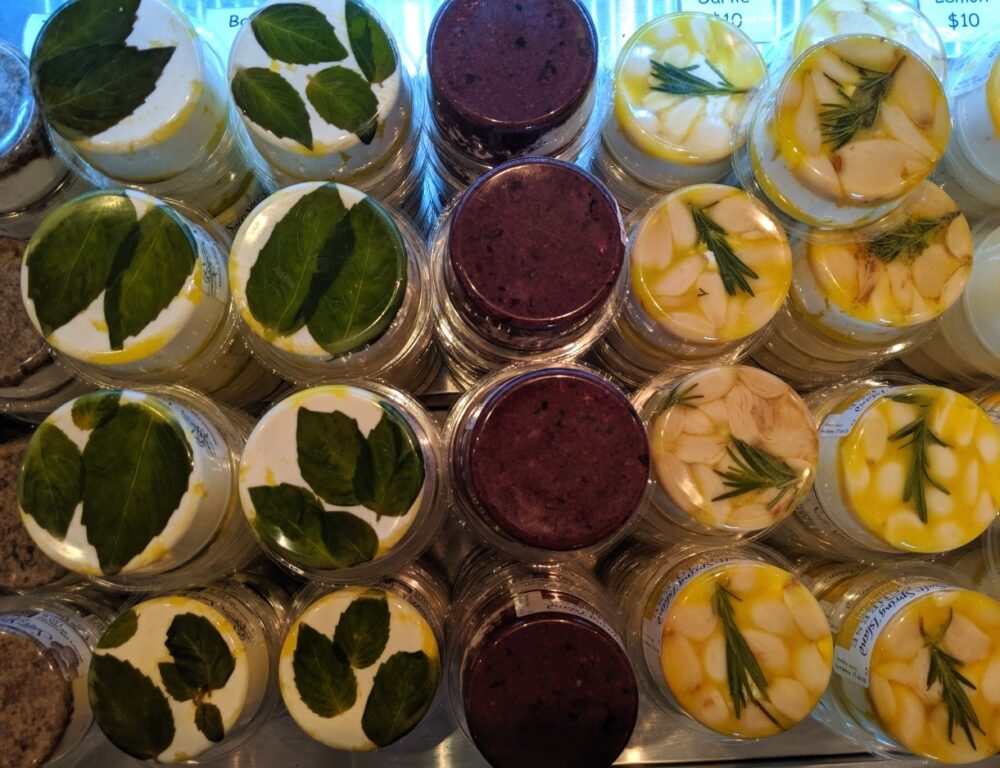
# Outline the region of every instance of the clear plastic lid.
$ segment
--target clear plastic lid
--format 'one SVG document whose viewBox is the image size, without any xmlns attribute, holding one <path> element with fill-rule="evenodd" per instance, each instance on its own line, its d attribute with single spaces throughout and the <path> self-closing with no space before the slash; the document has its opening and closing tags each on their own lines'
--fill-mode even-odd
<svg viewBox="0 0 1000 768">
<path fill-rule="evenodd" d="M 948 94 L 952 101 L 955 138 L 946 155 L 945 163 L 949 172 L 968 193 L 992 209 L 996 207 L 1000 186 L 1000 30 L 995 29 L 976 42 L 960 60 L 948 81 Z"/>
</svg>

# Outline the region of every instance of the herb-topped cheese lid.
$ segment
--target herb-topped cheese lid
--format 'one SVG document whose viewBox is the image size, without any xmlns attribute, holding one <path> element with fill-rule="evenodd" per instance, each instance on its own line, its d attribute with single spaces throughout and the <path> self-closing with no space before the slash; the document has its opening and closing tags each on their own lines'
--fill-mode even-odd
<svg viewBox="0 0 1000 768">
<path fill-rule="evenodd" d="M 825 691 L 832 671 L 833 642 L 829 625 L 819 603 L 791 572 L 765 562 L 734 560 L 706 570 L 688 572 L 666 609 L 659 646 L 660 672 L 675 700 L 686 713 L 714 732 L 730 737 L 761 738 L 784 732 L 808 717 Z"/>
<path fill-rule="evenodd" d="M 101 635 L 89 671 L 90 702 L 96 721 L 109 740 L 121 750 L 137 758 L 175 764 L 193 759 L 225 739 L 247 709 L 255 709 L 267 674 L 267 650 L 246 644 L 228 617 L 209 602 L 182 595 L 170 595 L 141 602 L 120 615 Z M 252 680 L 253 676 L 263 676 L 264 680 Z"/>
<path fill-rule="evenodd" d="M 815 46 L 802 55 L 787 72 L 778 91 L 772 129 L 779 157 L 795 179 L 816 195 L 839 206 L 870 206 L 901 198 L 929 175 L 945 150 L 950 130 L 948 103 L 938 78 L 926 63 L 906 47 L 885 38 L 866 35 L 845 35 Z"/>
<path fill-rule="evenodd" d="M 74 399 L 48 416 L 31 438 L 18 481 L 21 518 L 33 540 L 45 554 L 68 569 L 90 576 L 160 573 L 187 561 L 211 542 L 230 506 L 233 480 L 228 459 L 228 448 L 214 426 L 186 407 L 162 397 L 133 391 L 100 391 Z"/>
<path fill-rule="evenodd" d="M 816 428 L 808 408 L 794 390 L 771 373 L 745 366 L 724 366 L 710 368 L 677 380 L 654 380 L 647 389 L 652 393 L 643 407 L 657 487 L 670 509 L 675 507 L 698 524 L 714 531 L 753 532 L 768 528 L 790 514 L 811 488 L 818 460 L 819 446 Z"/>
<path fill-rule="evenodd" d="M 361 386 L 329 385 L 304 390 L 281 401 L 262 418 L 248 440 L 243 453 L 239 481 L 243 510 L 268 551 L 297 569 L 309 571 L 341 571 L 380 559 L 402 548 L 414 526 L 425 528 L 438 491 L 435 456 L 427 454 L 418 433 L 426 439 L 423 425 L 402 403 Z"/>
<path fill-rule="evenodd" d="M 842 35 L 853 34 L 875 35 L 897 41 L 921 57 L 943 83 L 947 67 L 947 59 L 943 41 L 933 23 L 914 5 L 902 0 L 823 0 L 812 7 L 797 27 L 792 52 L 796 58 L 814 45 Z"/>
<path fill-rule="evenodd" d="M 927 181 L 912 193 L 885 223 L 835 233 L 811 231 L 800 245 L 806 256 L 797 262 L 793 295 L 804 311 L 832 330 L 845 334 L 915 326 L 939 316 L 959 298 L 970 276 L 973 262 L 973 242 L 968 223 L 956 204 L 939 186 Z"/>
<path fill-rule="evenodd" d="M 614 103 L 616 123 L 631 142 L 654 158 L 684 164 L 703 164 L 725 159 L 731 152 L 735 127 L 747 95 L 766 75 L 765 64 L 755 45 L 744 33 L 717 17 L 695 13 L 676 13 L 655 19 L 640 27 L 625 44 L 616 64 Z"/>
<path fill-rule="evenodd" d="M 272 348 L 295 358 L 321 361 L 346 355 L 376 342 L 388 330 L 403 304 L 408 282 L 408 254 L 402 234 L 389 213 L 371 197 L 351 187 L 329 183 L 304 183 L 280 190 L 261 203 L 242 224 L 231 251 L 229 278 L 235 304 L 252 333 Z"/>
<path fill-rule="evenodd" d="M 301 179 L 344 177 L 376 162 L 409 137 L 410 85 L 389 28 L 371 9 L 357 0 L 306 0 L 302 2 L 269 2 L 254 13 L 238 34 L 230 55 L 229 73 L 232 96 L 258 149 L 279 169 Z"/>
<path fill-rule="evenodd" d="M 1000 508 L 1000 431 L 977 405 L 964 396 L 945 388 L 928 385 L 910 385 L 883 390 L 866 407 L 843 438 L 822 441 L 821 454 L 824 475 L 835 450 L 836 474 L 821 482 L 837 482 L 847 511 L 870 533 L 900 551 L 931 553 L 950 551 L 974 540 L 991 524 Z M 830 427 L 821 427 L 821 435 L 839 433 Z"/>
<path fill-rule="evenodd" d="M 701 184 L 680 189 L 660 201 L 639 223 L 630 242 L 631 289 L 634 300 L 660 329 L 684 341 L 719 345 L 743 339 L 767 325 L 786 299 L 791 281 L 791 251 L 784 229 L 760 203 L 740 189 L 716 184 Z"/>
<path fill-rule="evenodd" d="M 56 350 L 75 360 L 122 373 L 164 369 L 187 362 L 218 330 L 227 310 L 228 290 L 224 277 L 225 259 L 218 247 L 203 231 L 196 229 L 167 204 L 139 191 L 92 192 L 62 205 L 49 214 L 30 241 L 22 265 L 22 292 L 26 310 L 36 328 Z"/>
<path fill-rule="evenodd" d="M 329 746 L 346 751 L 367 751 L 388 746 L 402 738 L 420 723 L 434 699 L 440 676 L 440 650 L 435 632 L 419 609 L 395 593 L 377 588 L 349 588 L 327 594 L 309 605 L 290 629 L 283 644 L 279 666 L 280 691 L 290 715 L 309 736 Z"/>
</svg>

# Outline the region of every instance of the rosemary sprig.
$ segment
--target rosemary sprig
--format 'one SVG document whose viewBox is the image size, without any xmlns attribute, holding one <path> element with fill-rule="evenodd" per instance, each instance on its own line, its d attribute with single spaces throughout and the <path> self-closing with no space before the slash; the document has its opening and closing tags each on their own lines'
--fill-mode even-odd
<svg viewBox="0 0 1000 768">
<path fill-rule="evenodd" d="M 903 492 L 903 502 L 914 500 L 917 513 L 921 522 L 928 523 L 925 482 L 947 495 L 951 492 L 930 474 L 927 452 L 927 448 L 931 443 L 946 447 L 951 447 L 935 435 L 927 423 L 928 411 L 931 401 L 923 395 L 911 393 L 891 396 L 890 400 L 917 406 L 922 411 L 915 419 L 889 436 L 889 440 L 895 442 L 904 441 L 900 448 L 912 448 L 909 466 Z"/>
<path fill-rule="evenodd" d="M 930 663 L 926 685 L 928 690 L 937 682 L 941 682 L 943 699 L 948 713 L 948 742 L 953 743 L 953 730 L 956 724 L 962 729 L 971 747 L 976 750 L 973 729 L 985 735 L 975 711 L 964 688 L 976 690 L 976 686 L 958 671 L 963 666 L 962 662 L 942 649 L 940 644 L 953 619 L 953 610 L 949 609 L 948 618 L 933 636 L 927 635 L 921 620 L 921 631 L 930 654 Z"/>
<path fill-rule="evenodd" d="M 845 60 L 843 61 L 857 70 L 861 78 L 854 87 L 852 93 L 848 95 L 843 85 L 827 75 L 828 79 L 835 84 L 838 92 L 844 100 L 842 103 L 822 103 L 823 108 L 818 115 L 823 141 L 832 145 L 834 150 L 839 149 L 851 141 L 860 130 L 872 128 L 876 121 L 879 108 L 891 87 L 894 76 L 905 59 L 901 58 L 890 72 L 884 72 L 867 68 Z"/>
<path fill-rule="evenodd" d="M 661 410 L 665 411 L 677 405 L 686 405 L 694 400 L 701 399 L 703 395 L 693 393 L 699 383 L 695 382 L 685 387 L 676 386 L 670 393 L 664 402 Z"/>
<path fill-rule="evenodd" d="M 723 480 L 723 484 L 731 490 L 713 498 L 712 501 L 724 500 L 765 488 L 774 488 L 779 491 L 766 506 L 771 510 L 783 497 L 801 484 L 802 478 L 794 469 L 781 459 L 758 447 L 752 445 L 733 436 L 727 452 L 736 468 L 722 472 L 714 470 Z"/>
<path fill-rule="evenodd" d="M 713 599 L 713 610 L 720 620 L 724 635 L 726 658 L 727 682 L 736 718 L 740 719 L 743 711 L 751 705 L 758 707 L 768 719 L 779 729 L 784 730 L 783 726 L 763 705 L 761 701 L 769 701 L 767 693 L 768 682 L 748 643 L 736 623 L 732 600 L 742 600 L 722 585 L 717 583 Z"/>
<path fill-rule="evenodd" d="M 900 257 L 911 259 L 916 257 L 926 249 L 932 236 L 937 232 L 949 226 L 960 213 L 956 211 L 939 218 L 916 217 L 909 219 L 899 227 L 876 235 L 867 240 L 864 247 L 867 253 L 885 263 L 889 263 Z"/>
<path fill-rule="evenodd" d="M 759 279 L 759 275 L 742 261 L 735 253 L 726 238 L 726 231 L 706 213 L 707 209 L 694 206 L 689 206 L 700 241 L 705 248 L 713 254 L 725 290 L 731 296 L 735 296 L 738 289 L 753 297 L 754 292 L 747 279 Z"/>
<path fill-rule="evenodd" d="M 659 62 L 651 60 L 653 78 L 657 81 L 650 89 L 675 95 L 695 95 L 700 96 L 734 94 L 742 94 L 747 93 L 749 89 L 740 89 L 734 85 L 706 59 L 706 63 L 718 77 L 722 81 L 718 84 L 713 84 L 701 77 L 692 73 L 698 66 L 694 65 L 681 68 L 666 62 Z"/>
</svg>

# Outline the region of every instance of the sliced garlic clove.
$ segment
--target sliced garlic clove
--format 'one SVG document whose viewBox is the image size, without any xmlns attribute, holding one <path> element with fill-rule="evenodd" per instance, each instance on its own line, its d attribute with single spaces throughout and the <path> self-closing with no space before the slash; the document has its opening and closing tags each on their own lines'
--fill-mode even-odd
<svg viewBox="0 0 1000 768">
<path fill-rule="evenodd" d="M 702 257 L 689 257 L 682 260 L 675 266 L 671 267 L 661 279 L 656 282 L 655 291 L 658 296 L 680 296 L 688 292 L 702 274 L 707 265 Z"/>
<path fill-rule="evenodd" d="M 768 685 L 768 695 L 771 702 L 785 717 L 794 722 L 799 722 L 807 717 L 813 709 L 813 701 L 805 687 L 800 681 L 785 677 L 781 677 L 771 681 Z"/>
<path fill-rule="evenodd" d="M 777 675 L 787 675 L 791 668 L 791 658 L 785 642 L 775 634 L 757 629 L 744 629 L 743 634 L 762 669 L 770 676 Z"/>
<path fill-rule="evenodd" d="M 689 207 L 679 200 L 674 199 L 667 203 L 666 208 L 670 224 L 672 237 L 675 248 L 680 249 L 687 249 L 694 248 L 699 238 Z"/>
</svg>

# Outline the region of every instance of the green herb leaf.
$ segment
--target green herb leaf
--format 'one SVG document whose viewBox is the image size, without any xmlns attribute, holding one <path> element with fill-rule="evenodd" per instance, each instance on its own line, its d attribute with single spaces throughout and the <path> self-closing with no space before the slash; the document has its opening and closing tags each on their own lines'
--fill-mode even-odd
<svg viewBox="0 0 1000 768">
<path fill-rule="evenodd" d="M 843 63 L 857 70 L 861 78 L 854 86 L 849 96 L 843 85 L 827 75 L 828 79 L 834 84 L 843 101 L 839 103 L 823 103 L 818 116 L 823 141 L 831 145 L 834 151 L 840 149 L 852 140 L 858 132 L 872 128 L 877 120 L 879 108 L 892 86 L 894 76 L 906 57 L 902 56 L 890 72 L 873 70 L 842 59 Z"/>
<path fill-rule="evenodd" d="M 310 301 L 311 289 L 320 273 L 329 274 L 331 280 L 338 270 L 343 257 L 331 234 L 348 214 L 337 187 L 331 184 L 320 187 L 299 199 L 276 225 L 251 269 L 246 288 L 248 306 L 255 319 L 269 329 L 283 335 L 291 334 L 302 327 L 315 305 L 315 299 Z"/>
<path fill-rule="evenodd" d="M 937 233 L 945 230 L 960 213 L 956 211 L 939 218 L 914 217 L 908 219 L 898 227 L 880 233 L 868 239 L 863 246 L 867 253 L 885 263 L 889 263 L 898 258 L 902 258 L 911 260 L 922 253 L 930 244 L 930 239 Z"/>
<path fill-rule="evenodd" d="M 301 96 L 281 75 L 265 68 L 255 67 L 238 70 L 231 83 L 231 90 L 235 102 L 245 116 L 279 138 L 290 138 L 310 150 L 314 147 L 309 114 Z"/>
<path fill-rule="evenodd" d="M 421 651 L 411 653 L 397 652 L 378 668 L 362 719 L 362 728 L 366 736 L 380 748 L 393 743 L 409 732 L 420 722 L 430 705 L 437 687 L 440 667 L 439 662 L 431 659 Z"/>
<path fill-rule="evenodd" d="M 138 619 L 137 615 L 133 609 L 128 609 L 114 620 L 107 628 L 101 636 L 97 644 L 97 648 L 104 649 L 116 648 L 123 645 L 134 636 L 137 630 Z"/>
<path fill-rule="evenodd" d="M 330 504 L 350 506 L 359 503 L 354 491 L 354 477 L 359 455 L 368 446 L 356 420 L 339 411 L 331 413 L 314 411 L 301 407 L 297 414 L 297 427 L 296 436 L 298 461 L 302 477 L 319 496 Z"/>
<path fill-rule="evenodd" d="M 19 504 L 24 513 L 31 516 L 39 525 L 57 539 L 62 540 L 65 536 L 77 506 L 82 497 L 83 485 L 81 452 L 73 441 L 57 427 L 45 421 L 35 433 L 27 446 L 19 478 Z"/>
<path fill-rule="evenodd" d="M 155 206 L 147 210 L 138 223 L 134 249 L 125 247 L 121 248 L 112 269 L 110 281 L 105 296 L 104 304 L 111 349 L 122 350 L 126 338 L 138 335 L 177 297 L 194 269 L 197 258 L 191 238 L 172 215 L 161 207 Z"/>
<path fill-rule="evenodd" d="M 407 283 L 406 249 L 398 229 L 376 203 L 366 197 L 350 209 L 348 218 L 353 235 L 353 245 L 336 276 L 319 299 L 315 311 L 306 323 L 315 341 L 332 354 L 337 355 L 353 351 L 380 338 L 395 319 L 404 297 Z"/>
<path fill-rule="evenodd" d="M 901 442 L 900 449 L 911 448 L 910 462 L 903 491 L 903 501 L 908 502 L 913 500 L 917 514 L 921 522 L 928 523 L 928 516 L 925 483 L 929 484 L 946 495 L 950 495 L 950 491 L 930 474 L 929 460 L 927 449 L 930 444 L 950 447 L 933 433 L 927 421 L 931 399 L 916 393 L 906 393 L 889 397 L 894 401 L 914 405 L 920 409 L 920 414 L 912 421 L 889 436 L 891 442 Z"/>
<path fill-rule="evenodd" d="M 195 723 L 197 728 L 209 740 L 216 743 L 222 741 L 224 737 L 224 726 L 220 710 L 213 704 L 203 702 L 197 705 L 195 713 Z"/>
<path fill-rule="evenodd" d="M 167 632 L 166 646 L 174 660 L 180 678 L 191 687 L 208 690 L 215 690 L 224 687 L 235 668 L 235 661 L 222 635 L 207 618 L 191 613 L 184 613 L 174 617 Z"/>
<path fill-rule="evenodd" d="M 727 241 L 727 232 L 707 214 L 708 208 L 700 208 L 693 206 L 689 206 L 701 244 L 713 254 L 725 291 L 731 296 L 735 296 L 738 289 L 754 297 L 753 290 L 747 279 L 759 279 L 759 275 L 739 258 Z"/>
<path fill-rule="evenodd" d="M 346 17 L 350 45 L 359 66 L 370 83 L 381 83 L 395 72 L 397 62 L 394 48 L 383 27 L 364 5 L 356 0 L 346 0 Z"/>
<path fill-rule="evenodd" d="M 62 7 L 53 14 L 45 28 L 32 55 L 35 64 L 83 47 L 101 44 L 122 47 L 133 29 L 137 16 L 140 0 L 119 0 L 113 3 L 106 0 L 78 0 Z"/>
<path fill-rule="evenodd" d="M 373 528 L 363 520 L 352 514 L 345 512 L 326 512 L 323 518 L 323 535 L 324 543 L 338 567 L 348 567 L 373 560 L 377 552 L 379 540 Z"/>
<path fill-rule="evenodd" d="M 73 403 L 71 413 L 74 424 L 81 430 L 92 430 L 112 417 L 117 410 L 120 399 L 120 392 L 102 392 L 98 391 L 78 397 Z"/>
<path fill-rule="evenodd" d="M 46 60 L 38 67 L 37 90 L 45 115 L 60 132 L 71 138 L 92 137 L 118 124 L 146 102 L 175 51 L 174 46 L 140 50 L 133 46 L 93 45 L 67 52 Z"/>
<path fill-rule="evenodd" d="M 369 450 L 360 452 L 354 480 L 355 493 L 361 503 L 379 515 L 402 516 L 408 513 L 419 494 L 424 482 L 424 470 L 423 457 L 416 437 L 404 419 L 383 403 L 383 416 L 367 438 Z"/>
<path fill-rule="evenodd" d="M 938 681 L 942 686 L 942 699 L 945 704 L 948 716 L 948 742 L 953 743 L 953 731 L 956 724 L 962 729 L 972 749 L 977 749 L 972 729 L 986 735 L 965 689 L 976 690 L 976 686 L 959 671 L 965 664 L 939 647 L 953 619 L 953 610 L 949 609 L 948 618 L 935 634 L 928 635 L 921 620 L 921 631 L 930 655 L 930 662 L 926 686 L 928 690 Z"/>
<path fill-rule="evenodd" d="M 175 663 L 161 662 L 158 666 L 162 682 L 170 697 L 181 702 L 188 701 L 200 695 L 200 691 L 196 688 L 190 686 L 182 679 Z"/>
<path fill-rule="evenodd" d="M 129 403 L 120 406 L 115 414 L 92 432 L 83 453 L 84 482 L 82 523 L 86 527 L 88 540 L 96 550 L 103 573 L 116 575 L 132 558 L 141 553 L 164 528 L 185 494 L 193 467 L 192 450 L 181 427 L 167 416 L 156 412 L 147 406 Z"/>
<path fill-rule="evenodd" d="M 651 90 L 676 95 L 684 95 L 705 96 L 712 95 L 745 94 L 748 90 L 735 87 L 727 78 L 706 60 L 706 63 L 718 77 L 721 82 L 714 84 L 691 72 L 697 69 L 696 65 L 681 68 L 666 62 L 658 62 L 651 59 L 652 73 L 655 84 L 651 86 Z"/>
<path fill-rule="evenodd" d="M 357 135 L 360 141 L 367 145 L 374 139 L 377 127 L 378 102 L 368 82 L 358 73 L 340 66 L 335 66 L 323 70 L 311 77 L 306 88 L 306 96 L 321 117 L 330 124 Z"/>
<path fill-rule="evenodd" d="M 354 668 L 361 669 L 369 667 L 381 657 L 389 638 L 390 624 L 390 614 L 385 593 L 377 590 L 372 590 L 352 602 L 340 617 L 334 635 L 334 642 L 344 653 Z"/>
<path fill-rule="evenodd" d="M 676 386 L 670 392 L 661 409 L 665 411 L 677 405 L 688 405 L 695 400 L 700 399 L 704 396 L 693 392 L 698 386 L 697 381 L 685 387 Z"/>
<path fill-rule="evenodd" d="M 767 508 L 771 509 L 790 492 L 794 492 L 803 482 L 803 477 L 784 461 L 763 449 L 731 436 L 731 443 L 727 448 L 727 452 L 735 468 L 724 471 L 714 470 L 723 480 L 723 484 L 729 491 L 713 498 L 712 502 L 736 497 L 754 491 L 773 488 L 779 492 L 767 503 Z"/>
<path fill-rule="evenodd" d="M 135 207 L 126 196 L 104 193 L 101 198 L 99 211 L 89 204 L 77 204 L 39 239 L 33 239 L 26 255 L 28 278 L 28 291 L 43 333 L 47 335 L 66 324 L 84 310 L 105 290 L 116 255 L 137 223 Z"/>
<path fill-rule="evenodd" d="M 296 64 L 312 64 L 329 61 L 338 61 L 347 57 L 347 51 L 337 37 L 336 32 L 323 13 L 313 6 L 299 3 L 278 3 L 265 7 L 251 18 L 251 26 L 254 36 L 269 56 L 280 61 Z"/>
<path fill-rule="evenodd" d="M 175 735 L 175 728 L 172 714 L 166 697 L 153 681 L 128 662 L 109 655 L 97 654 L 92 659 L 89 672 L 89 697 L 95 719 L 106 736 L 121 750 L 140 759 L 154 759 L 171 745 Z"/>
<path fill-rule="evenodd" d="M 356 677 L 343 651 L 333 641 L 303 622 L 299 625 L 297 641 L 292 661 L 295 685 L 303 701 L 313 712 L 321 717 L 328 718 L 341 714 L 351 708 L 357 699 L 358 689 Z"/>
</svg>

